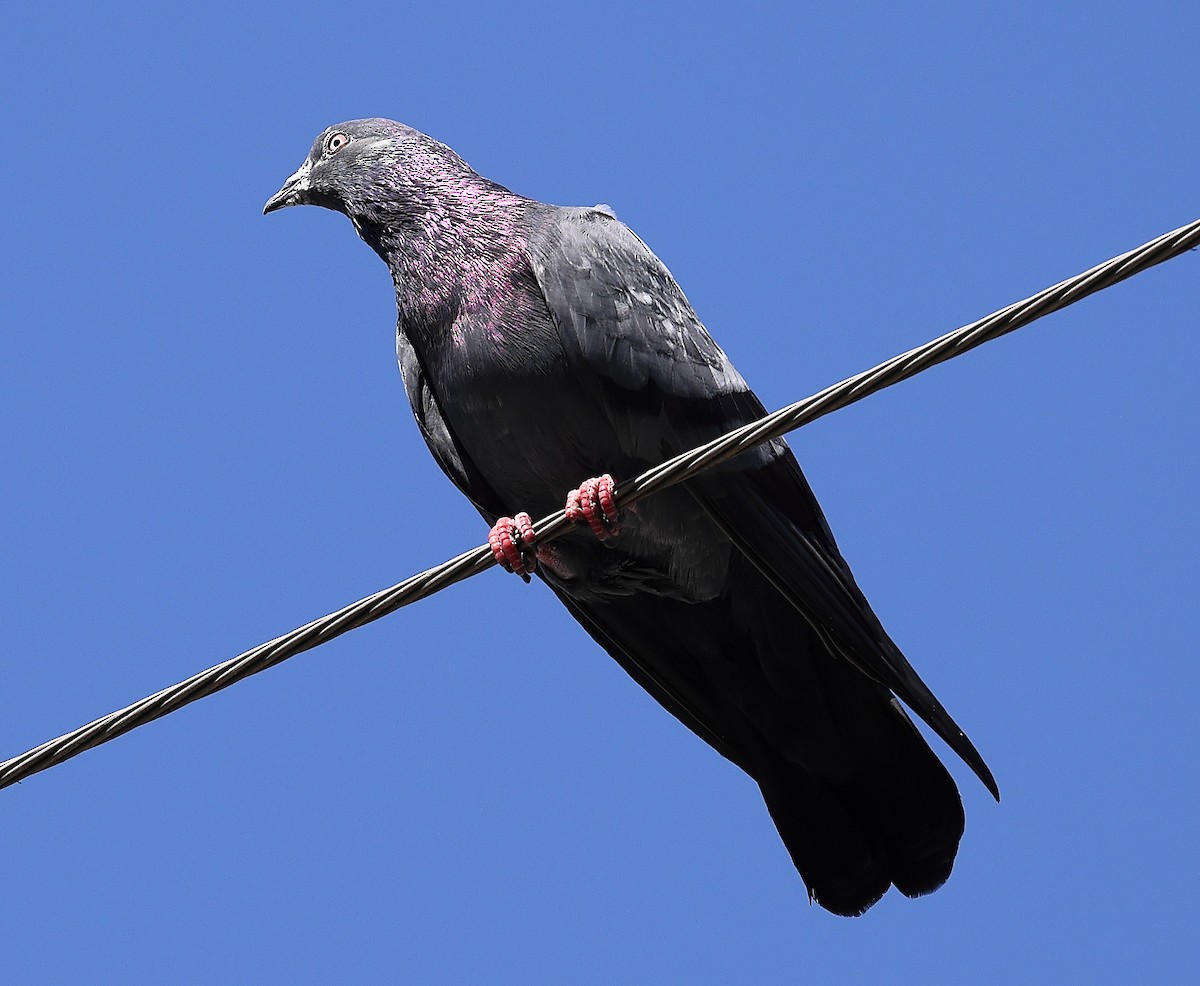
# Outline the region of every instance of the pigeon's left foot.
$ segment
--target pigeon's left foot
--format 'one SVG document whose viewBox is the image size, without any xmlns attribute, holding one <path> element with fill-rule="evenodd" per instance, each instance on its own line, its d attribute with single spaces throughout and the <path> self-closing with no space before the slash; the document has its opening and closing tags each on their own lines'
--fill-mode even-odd
<svg viewBox="0 0 1200 986">
<path fill-rule="evenodd" d="M 615 484 L 611 475 L 607 474 L 584 481 L 579 488 L 568 493 L 565 509 L 567 519 L 576 524 L 586 523 L 598 539 L 604 541 L 620 532 L 619 515 L 613 495 Z"/>
<path fill-rule="evenodd" d="M 488 537 L 488 543 L 498 564 L 508 571 L 520 575 L 527 584 L 530 580 L 530 575 L 537 569 L 537 557 L 535 547 L 536 537 L 530 515 L 522 511 L 513 517 L 501 517 L 492 528 Z"/>
</svg>

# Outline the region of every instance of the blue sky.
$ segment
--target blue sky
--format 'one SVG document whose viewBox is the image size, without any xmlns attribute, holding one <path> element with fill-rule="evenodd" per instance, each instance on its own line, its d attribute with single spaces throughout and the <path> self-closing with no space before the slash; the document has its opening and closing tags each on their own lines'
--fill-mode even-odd
<svg viewBox="0 0 1200 986">
<path fill-rule="evenodd" d="M 610 203 L 671 267 L 709 327 L 770 407 L 781 405 L 1198 217 L 1194 44 L 1200 13 L 1084 4 L 928 5 L 901 13 L 847 3 L 825 11 L 611 3 L 601 7 L 349 4 L 22 6 L 7 12 L 0 50 L 4 235 L 0 239 L 0 508 L 5 518 L 0 756 L 10 756 L 484 540 L 484 525 L 435 468 L 413 426 L 394 364 L 391 281 L 342 217 L 312 209 L 261 218 L 260 208 L 328 123 L 370 114 L 400 118 L 451 144 L 483 173 L 531 197 L 568 204 Z M 573 623 L 545 589 L 491 572 L 0 793 L 0 980 L 14 982 L 1168 982 L 1196 977 L 1197 849 L 1196 444 L 1200 257 L 1188 255 L 802 431 L 792 440 L 844 549 L 883 622 L 990 761 L 1005 797 L 998 807 L 957 762 L 969 822 L 954 876 L 942 892 L 915 902 L 892 894 L 859 921 L 811 908 L 751 782 L 661 711 Z"/>
</svg>

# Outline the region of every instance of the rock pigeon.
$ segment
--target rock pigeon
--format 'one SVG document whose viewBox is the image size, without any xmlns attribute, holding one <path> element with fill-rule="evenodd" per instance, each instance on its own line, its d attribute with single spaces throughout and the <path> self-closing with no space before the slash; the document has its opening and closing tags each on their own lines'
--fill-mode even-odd
<svg viewBox="0 0 1200 986">
<path fill-rule="evenodd" d="M 334 125 L 316 138 L 306 160 L 264 207 L 264 213 L 306 203 L 342 212 L 390 269 L 398 308 L 397 348 L 402 377 L 418 426 L 437 462 L 493 528 L 493 548 L 507 567 L 526 574 L 533 569 L 597 643 L 669 712 L 754 779 L 811 899 L 835 914 L 860 915 L 894 885 L 908 897 L 932 892 L 948 879 L 964 827 L 962 803 L 954 781 L 905 713 L 901 701 L 949 745 L 998 799 L 996 783 L 979 753 L 890 639 L 857 585 L 799 465 L 784 440 L 773 441 L 616 515 L 610 485 L 764 414 L 764 407 L 701 323 L 667 268 L 608 207 L 566 208 L 527 199 L 477 174 L 450 148 L 414 129 L 383 118 Z M 580 526 L 559 540 L 536 546 L 525 513 L 540 516 L 561 508 L 568 492 Z"/>
</svg>

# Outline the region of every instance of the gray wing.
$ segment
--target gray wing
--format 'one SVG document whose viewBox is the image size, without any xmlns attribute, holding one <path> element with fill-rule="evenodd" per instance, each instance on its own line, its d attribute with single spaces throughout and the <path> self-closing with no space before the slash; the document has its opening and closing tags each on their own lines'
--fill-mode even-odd
<svg viewBox="0 0 1200 986">
<path fill-rule="evenodd" d="M 625 454 L 646 467 L 766 414 L 763 406 L 698 319 L 668 270 L 635 234 L 605 211 L 563 209 L 530 243 L 530 260 L 569 360 L 580 368 L 577 379 L 604 408 Z M 854 581 L 811 490 L 787 444 L 780 440 L 760 447 L 686 484 L 688 490 L 761 574 L 805 617 L 829 649 L 893 692 L 934 729 L 998 797 L 995 781 L 979 753 L 889 638 Z"/>
</svg>

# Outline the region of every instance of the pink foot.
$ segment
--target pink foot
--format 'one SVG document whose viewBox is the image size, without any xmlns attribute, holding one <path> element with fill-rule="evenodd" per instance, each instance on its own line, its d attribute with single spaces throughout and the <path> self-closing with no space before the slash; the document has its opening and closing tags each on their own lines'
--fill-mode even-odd
<svg viewBox="0 0 1200 986">
<path fill-rule="evenodd" d="M 611 475 L 607 474 L 584 481 L 579 488 L 568 493 L 565 510 L 568 520 L 577 524 L 587 524 L 599 540 L 606 540 L 620 532 L 619 517 L 613 494 L 615 484 Z"/>
<path fill-rule="evenodd" d="M 537 559 L 534 546 L 536 539 L 530 515 L 522 511 L 513 517 L 501 517 L 492 528 L 488 537 L 488 543 L 498 564 L 508 571 L 520 575 L 524 581 L 528 583 L 537 566 Z"/>
</svg>

